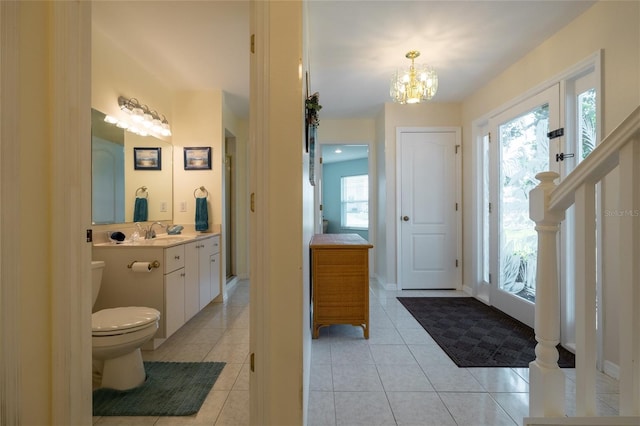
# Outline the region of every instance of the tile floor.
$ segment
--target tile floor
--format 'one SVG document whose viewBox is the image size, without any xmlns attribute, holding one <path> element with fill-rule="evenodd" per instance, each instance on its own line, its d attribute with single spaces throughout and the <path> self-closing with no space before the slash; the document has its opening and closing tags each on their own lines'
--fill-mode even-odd
<svg viewBox="0 0 640 426">
<path fill-rule="evenodd" d="M 447 291 L 386 291 L 372 284 L 370 295 L 370 337 L 368 341 L 363 339 L 361 329 L 349 326 L 334 326 L 322 328 L 318 339 L 312 342 L 310 397 L 308 412 L 308 425 L 438 425 L 465 425 L 474 426 L 521 425 L 523 417 L 528 416 L 528 368 L 458 368 L 400 303 L 396 300 L 396 296 L 465 296 L 463 292 Z M 598 374 L 598 409 L 600 415 L 617 415 L 618 391 L 617 382 L 605 375 Z M 566 368 L 567 378 L 566 382 L 568 414 L 575 413 L 575 370 Z"/>
<path fill-rule="evenodd" d="M 372 284 L 370 295 L 370 339 L 362 339 L 362 329 L 349 326 L 334 326 L 322 328 L 318 339 L 312 341 L 310 396 L 308 411 L 308 425 L 435 425 L 439 426 L 452 425 L 521 425 L 523 417 L 528 416 L 528 368 L 458 368 L 396 299 L 397 296 L 464 296 L 462 292 L 440 291 L 386 291 Z M 227 365 L 197 415 L 188 417 L 94 417 L 94 425 L 249 425 L 249 286 L 247 281 L 242 281 L 232 289 L 227 303 L 209 305 L 154 352 L 143 352 L 144 360 L 173 361 L 226 361 Z M 598 377 L 598 407 L 600 415 L 617 415 L 617 382 L 601 373 Z M 575 378 L 573 370 L 567 369 L 567 398 L 569 415 L 574 410 Z"/>
<path fill-rule="evenodd" d="M 164 425 L 176 426 L 197 425 L 249 425 L 249 419 L 249 288 L 248 281 L 241 281 L 230 290 L 228 299 L 224 304 L 212 303 L 206 307 L 166 341 L 156 351 L 143 351 L 143 360 L 148 361 L 181 361 L 185 362 L 204 361 L 223 361 L 227 363 L 197 415 L 185 417 L 94 417 L 93 425 L 159 426 Z"/>
</svg>

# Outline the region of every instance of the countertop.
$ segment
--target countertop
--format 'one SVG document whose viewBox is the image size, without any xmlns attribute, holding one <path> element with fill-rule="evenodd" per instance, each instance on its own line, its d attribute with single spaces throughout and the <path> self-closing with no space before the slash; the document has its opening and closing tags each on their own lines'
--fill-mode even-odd
<svg viewBox="0 0 640 426">
<path fill-rule="evenodd" d="M 177 234 L 173 235 L 167 234 L 158 234 L 154 239 L 139 239 L 135 241 L 126 241 L 119 243 L 114 242 L 98 243 L 93 245 L 93 247 L 108 248 L 129 248 L 133 247 L 138 248 L 143 248 L 160 247 L 164 248 L 187 243 L 215 236 L 219 236 L 221 234 L 216 232 L 212 232 L 210 233 L 186 234 Z"/>
<path fill-rule="evenodd" d="M 363 247 L 372 248 L 373 246 L 366 240 L 357 234 L 317 234 L 312 237 L 310 245 L 311 248 L 344 248 Z"/>
</svg>

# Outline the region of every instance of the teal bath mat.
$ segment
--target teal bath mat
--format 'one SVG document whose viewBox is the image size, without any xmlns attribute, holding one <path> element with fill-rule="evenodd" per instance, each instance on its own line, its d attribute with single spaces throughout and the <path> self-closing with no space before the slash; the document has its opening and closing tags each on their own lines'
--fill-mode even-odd
<svg viewBox="0 0 640 426">
<path fill-rule="evenodd" d="M 139 387 L 128 391 L 121 391 L 105 388 L 96 389 L 93 393 L 93 416 L 187 416 L 197 413 L 225 365 L 223 362 L 145 362 L 144 365 L 147 376 L 145 383 Z"/>
</svg>

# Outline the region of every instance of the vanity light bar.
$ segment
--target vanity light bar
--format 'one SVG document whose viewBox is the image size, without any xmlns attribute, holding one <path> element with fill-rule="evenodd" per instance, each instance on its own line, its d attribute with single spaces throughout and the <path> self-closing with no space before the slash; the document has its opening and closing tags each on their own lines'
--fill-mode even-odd
<svg viewBox="0 0 640 426">
<path fill-rule="evenodd" d="M 151 132 L 164 136 L 171 136 L 171 130 L 166 116 L 160 114 L 154 110 L 150 110 L 147 106 L 142 104 L 135 98 L 126 98 L 120 95 L 118 102 L 121 110 L 127 113 L 131 118 L 131 123 L 109 115 L 105 117 L 104 121 L 141 136 L 146 136 Z"/>
</svg>

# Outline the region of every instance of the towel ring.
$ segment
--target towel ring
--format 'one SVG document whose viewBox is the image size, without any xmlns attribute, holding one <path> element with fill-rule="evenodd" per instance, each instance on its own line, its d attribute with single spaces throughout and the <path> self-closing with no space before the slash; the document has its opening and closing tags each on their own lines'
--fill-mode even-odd
<svg viewBox="0 0 640 426">
<path fill-rule="evenodd" d="M 142 193 L 146 196 L 143 198 L 148 198 L 147 186 L 143 186 L 139 188 L 138 188 L 135 193 L 135 196 L 138 197 L 140 193 Z"/>
<path fill-rule="evenodd" d="M 207 198 L 209 194 L 207 190 L 204 186 L 202 186 L 200 187 L 195 189 L 194 192 L 194 198 L 198 198 L 196 194 L 198 190 L 199 190 L 206 195 L 204 195 L 204 198 Z"/>
</svg>

